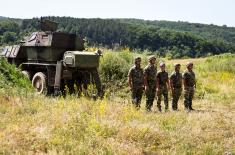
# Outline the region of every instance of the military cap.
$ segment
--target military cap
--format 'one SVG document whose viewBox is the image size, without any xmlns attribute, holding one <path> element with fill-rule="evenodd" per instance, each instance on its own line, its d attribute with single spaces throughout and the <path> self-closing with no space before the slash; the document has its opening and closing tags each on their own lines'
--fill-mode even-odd
<svg viewBox="0 0 235 155">
<path fill-rule="evenodd" d="M 142 57 L 137 56 L 139 57 L 136 57 L 134 58 L 135 62 L 142 59 L 140 58 Z"/>
<path fill-rule="evenodd" d="M 163 62 L 161 62 L 159 66 L 161 67 L 166 65 L 165 64 L 164 62 Z"/>
<path fill-rule="evenodd" d="M 177 63 L 176 64 L 175 62 L 174 67 L 181 66 L 181 64 Z"/>
<path fill-rule="evenodd" d="M 186 65 L 186 67 L 190 67 L 189 66 L 193 65 L 193 62 L 188 62 Z"/>
<path fill-rule="evenodd" d="M 149 56 L 148 60 L 150 61 L 154 59 L 156 60 L 156 57 L 154 55 L 150 55 L 152 56 Z"/>
</svg>

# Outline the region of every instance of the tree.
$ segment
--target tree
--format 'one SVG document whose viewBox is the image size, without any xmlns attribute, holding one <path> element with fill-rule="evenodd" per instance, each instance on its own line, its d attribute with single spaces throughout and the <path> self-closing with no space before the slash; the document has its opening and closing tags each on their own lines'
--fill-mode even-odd
<svg viewBox="0 0 235 155">
<path fill-rule="evenodd" d="M 4 32 L 4 33 L 2 37 L 2 43 L 7 43 L 7 44 L 15 42 L 17 38 L 16 35 L 16 33 L 14 32 Z"/>
</svg>

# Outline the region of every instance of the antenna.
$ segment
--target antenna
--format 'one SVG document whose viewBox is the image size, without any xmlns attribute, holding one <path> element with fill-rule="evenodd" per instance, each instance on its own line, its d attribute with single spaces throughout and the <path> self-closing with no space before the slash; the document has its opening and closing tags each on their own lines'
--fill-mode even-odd
<svg viewBox="0 0 235 155">
<path fill-rule="evenodd" d="M 41 15 L 40 20 L 40 30 L 42 30 L 42 23 L 43 17 Z"/>
</svg>

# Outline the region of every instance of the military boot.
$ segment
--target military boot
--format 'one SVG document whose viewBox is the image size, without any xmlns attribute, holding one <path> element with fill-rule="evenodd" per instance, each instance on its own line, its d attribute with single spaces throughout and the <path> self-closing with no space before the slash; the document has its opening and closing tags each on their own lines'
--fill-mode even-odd
<svg viewBox="0 0 235 155">
<path fill-rule="evenodd" d="M 169 111 L 169 109 L 168 102 L 165 102 L 165 112 Z"/>
<path fill-rule="evenodd" d="M 192 107 L 192 101 L 189 101 L 188 104 L 188 109 L 193 111 L 194 109 Z"/>
<path fill-rule="evenodd" d="M 169 110 L 169 108 L 167 107 L 165 107 L 165 112 L 168 112 Z"/>
<path fill-rule="evenodd" d="M 161 106 L 157 106 L 159 112 L 162 112 Z"/>
</svg>

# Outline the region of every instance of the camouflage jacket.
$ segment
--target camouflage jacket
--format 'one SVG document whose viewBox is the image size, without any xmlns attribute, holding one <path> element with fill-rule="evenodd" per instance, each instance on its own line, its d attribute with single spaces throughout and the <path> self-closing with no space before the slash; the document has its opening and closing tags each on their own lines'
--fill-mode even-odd
<svg viewBox="0 0 235 155">
<path fill-rule="evenodd" d="M 156 78 L 157 70 L 156 66 L 153 66 L 149 64 L 150 65 L 147 65 L 144 69 L 144 76 L 148 77 L 147 78 L 147 83 L 149 87 L 155 88 L 156 86 L 157 79 Z"/>
<path fill-rule="evenodd" d="M 172 75 L 171 73 L 170 77 L 171 82 L 172 80 L 173 88 L 182 88 L 182 74 L 179 72 L 174 72 L 176 71 L 172 72 Z"/>
<path fill-rule="evenodd" d="M 191 72 L 189 71 L 185 71 L 183 74 L 183 78 L 185 81 L 187 87 L 194 87 L 196 83 L 195 74 L 192 70 Z"/>
<path fill-rule="evenodd" d="M 144 79 L 143 69 L 135 66 L 131 67 L 128 73 L 128 75 L 132 80 L 133 87 L 142 87 L 144 83 L 143 79 Z"/>
<path fill-rule="evenodd" d="M 161 87 L 165 87 L 169 79 L 168 77 L 168 73 L 165 71 L 159 71 L 157 74 L 157 79 L 159 83 L 158 83 L 160 87 L 161 89 Z"/>
</svg>

